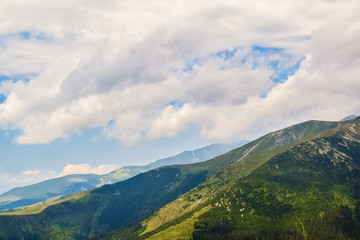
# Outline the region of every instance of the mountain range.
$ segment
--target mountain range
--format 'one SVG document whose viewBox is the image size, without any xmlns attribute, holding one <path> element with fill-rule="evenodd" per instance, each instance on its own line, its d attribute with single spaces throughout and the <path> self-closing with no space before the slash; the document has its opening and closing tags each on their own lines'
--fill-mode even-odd
<svg viewBox="0 0 360 240">
<path fill-rule="evenodd" d="M 170 157 L 158 160 L 145 166 L 126 166 L 104 175 L 88 174 L 74 174 L 48 180 L 35 184 L 22 187 L 18 187 L 10 190 L 0 196 L 0 211 L 13 211 L 12 209 L 30 205 L 45 201 L 52 198 L 57 199 L 63 198 L 84 191 L 88 190 L 107 184 L 115 183 L 132 177 L 140 173 L 148 171 L 152 169 L 167 165 L 184 164 L 199 162 L 210 159 L 242 145 L 246 143 L 246 141 L 228 144 L 214 144 L 201 148 L 189 151 L 185 151 L 175 156 Z"/>
<path fill-rule="evenodd" d="M 76 194 L 68 198 L 35 205 L 20 211 L 0 214 L 0 239 L 218 239 L 360 239 L 360 117 L 353 117 L 338 122 L 308 121 L 266 135 L 226 153 L 206 161 L 189 164 L 165 166 L 141 173 L 129 179 Z"/>
</svg>

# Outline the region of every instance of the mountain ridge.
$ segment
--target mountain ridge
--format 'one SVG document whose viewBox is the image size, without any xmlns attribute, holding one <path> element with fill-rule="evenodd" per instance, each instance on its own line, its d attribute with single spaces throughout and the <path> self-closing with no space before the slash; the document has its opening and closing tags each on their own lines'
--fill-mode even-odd
<svg viewBox="0 0 360 240">
<path fill-rule="evenodd" d="M 214 202 L 214 197 L 208 198 L 202 201 L 203 188 L 207 188 L 203 185 L 202 189 L 188 193 L 182 196 L 182 201 L 177 200 L 165 206 L 150 218 L 142 222 L 143 229 L 139 232 L 141 239 L 166 239 L 166 235 L 175 237 L 173 239 L 243 239 L 303 239 L 303 236 L 296 231 L 297 237 L 293 238 L 288 235 L 284 238 L 280 238 L 278 237 L 285 234 L 280 230 L 276 233 L 272 232 L 273 236 L 253 236 L 249 233 L 236 234 L 229 237 L 230 232 L 228 228 L 222 229 L 218 224 L 214 229 L 201 230 L 200 226 L 205 226 L 209 224 L 208 220 L 202 223 L 201 222 L 202 216 L 210 213 L 213 209 L 225 204 L 226 208 L 223 210 L 226 214 L 230 205 L 223 199 L 218 202 Z M 333 129 L 323 132 L 319 138 L 323 138 L 342 131 L 340 127 L 335 130 Z M 232 183 L 227 185 L 216 195 L 223 196 L 223 194 L 227 194 L 233 184 L 237 184 L 237 182 Z M 359 140 L 360 125 L 358 119 L 357 124 L 357 130 L 358 138 Z M 235 212 L 239 213 L 239 215 L 243 215 L 243 208 L 238 208 Z M 221 215 L 217 212 L 212 218 L 216 221 Z M 339 233 L 341 230 L 329 231 L 342 237 L 341 233 Z M 357 155 L 354 156 L 360 156 L 360 146 L 357 144 Z M 351 239 L 357 239 L 356 236 L 360 236 L 360 233 L 353 233 L 354 235 Z M 168 215 L 176 216 L 174 217 L 164 221 Z M 314 141 L 318 138 L 314 138 L 301 144 Z M 189 211 L 183 211 L 184 207 L 193 209 Z M 317 232 L 311 229 L 312 233 L 323 234 L 322 232 Z M 187 203 L 181 205 L 184 199 L 188 199 Z M 279 169 L 279 167 L 276 163 L 273 168 Z M 292 147 L 288 151 L 299 146 L 299 145 Z M 330 235 L 323 239 L 329 239 Z M 210 201 L 210 205 L 205 202 Z M 203 209 L 208 209 L 203 213 Z M 346 206 L 343 210 L 347 211 Z M 354 127 L 349 124 L 350 128 Z M 258 169 L 266 167 L 262 166 Z M 244 178 L 248 178 L 247 174 Z M 190 207 L 186 205 L 190 203 Z M 328 217 L 333 213 L 329 213 Z M 275 158 L 279 155 L 277 155 L 272 158 Z M 360 202 L 358 206 L 360 207 Z M 104 239 L 109 239 L 105 237 Z M 253 175 L 254 173 L 249 174 Z"/>
<path fill-rule="evenodd" d="M 223 182 L 225 181 L 232 182 L 240 177 L 246 177 L 252 170 L 257 168 L 264 164 L 269 159 L 284 151 L 285 151 L 283 146 L 286 145 L 285 149 L 291 148 L 299 143 L 300 140 L 305 141 L 319 137 L 322 134 L 326 134 L 342 126 L 345 126 L 350 123 L 339 122 L 321 121 L 310 120 L 303 123 L 297 124 L 291 126 L 265 135 L 243 146 L 244 150 L 241 158 L 235 158 L 230 165 L 232 164 L 232 168 L 224 172 L 220 178 L 224 178 L 222 182 L 218 180 L 214 180 L 212 188 L 209 190 L 205 190 L 211 193 L 223 188 Z M 199 199 L 196 195 L 203 195 L 204 189 L 207 188 L 206 183 L 199 191 L 201 193 L 192 193 L 196 196 L 191 195 L 191 192 L 187 193 L 183 198 L 188 198 L 197 204 L 187 206 L 187 204 L 176 203 L 173 205 L 178 205 L 179 210 L 174 212 L 174 208 L 170 205 L 171 214 L 163 209 L 164 213 L 160 214 L 162 219 L 167 215 L 180 217 L 179 212 L 191 215 L 187 210 L 189 208 L 197 208 L 201 209 L 207 206 L 207 205 L 203 203 L 209 200 L 203 197 Z M 149 219 L 141 224 L 146 231 L 141 233 L 144 239 L 158 232 L 155 227 L 148 229 L 147 224 L 152 221 L 155 222 L 160 222 L 156 217 L 153 220 Z M 180 222 L 175 218 L 171 218 L 167 221 L 161 223 L 165 226 L 163 227 L 159 224 L 155 224 L 160 230 L 169 226 L 171 221 Z M 242 161 L 245 154 L 249 162 Z M 222 183 L 218 186 L 216 181 Z M 257 162 L 252 160 L 257 159 Z M 256 165 L 254 167 L 254 161 Z"/>
<path fill-rule="evenodd" d="M 342 121 L 350 121 L 355 120 L 360 117 L 360 116 L 356 115 L 350 115 L 346 117 L 341 120 Z"/>
<path fill-rule="evenodd" d="M 285 152 L 274 157 L 241 181 L 236 182 L 235 187 L 230 188 L 230 193 L 225 191 L 223 197 L 216 199 L 229 207 L 230 211 L 225 208 L 207 212 L 201 216 L 193 235 L 194 239 L 257 239 L 316 239 L 357 239 L 360 235 L 359 209 L 360 199 L 359 189 L 360 173 L 360 122 L 338 129 L 335 133 L 301 143 Z M 229 221 L 216 221 L 215 217 L 219 218 L 229 216 L 233 219 Z M 222 232 L 222 237 L 214 238 L 214 231 Z M 216 222 L 221 222 L 223 229 L 216 229 Z M 241 214 L 232 214 L 234 211 Z M 212 225 L 209 221 L 213 221 Z"/>
</svg>

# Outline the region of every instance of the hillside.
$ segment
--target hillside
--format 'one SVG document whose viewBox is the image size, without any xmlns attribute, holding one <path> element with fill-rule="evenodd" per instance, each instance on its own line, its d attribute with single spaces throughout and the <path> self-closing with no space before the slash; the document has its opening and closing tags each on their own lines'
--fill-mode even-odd
<svg viewBox="0 0 360 240">
<path fill-rule="evenodd" d="M 74 194 L 101 186 L 101 185 L 114 183 L 128 179 L 140 173 L 148 171 L 152 169 L 167 165 L 181 164 L 185 164 L 204 161 L 212 158 L 244 144 L 246 142 L 238 142 L 240 143 L 226 144 L 214 144 L 201 148 L 189 151 L 185 151 L 175 156 L 170 157 L 158 160 L 145 166 L 126 166 L 107 174 L 102 175 L 88 174 L 74 174 L 44 181 L 36 184 L 15 188 L 1 195 L 0 196 L 0 210 L 5 211 L 6 209 L 10 209 L 22 207 L 42 202 L 55 197 L 62 198 Z"/>
<path fill-rule="evenodd" d="M 164 167 L 141 174 L 122 182 L 104 186 L 94 190 L 82 193 L 82 195 L 48 207 L 38 214 L 18 216 L 0 216 L 0 237 L 6 238 L 47 239 L 85 239 L 89 237 L 101 236 L 105 238 L 128 237 L 135 238 L 137 234 L 141 238 L 166 239 L 166 235 L 175 238 L 191 238 L 193 233 L 194 239 L 207 239 L 212 236 L 217 237 L 222 236 L 226 239 L 242 236 L 243 233 L 248 233 L 249 239 L 254 239 L 258 236 L 270 236 L 280 234 L 282 225 L 279 223 L 272 233 L 266 227 L 280 218 L 290 212 L 296 220 L 299 215 L 305 219 L 311 217 L 299 208 L 296 216 L 288 202 L 283 203 L 287 188 L 291 189 L 290 196 L 294 196 L 296 206 L 296 194 L 301 195 L 300 190 L 292 186 L 292 181 L 298 187 L 297 179 L 302 179 L 302 174 L 309 177 L 303 179 L 306 187 L 313 174 L 305 175 L 310 171 L 306 165 L 303 172 L 296 164 L 289 164 L 289 152 L 299 148 L 298 154 L 305 153 L 304 146 L 311 146 L 312 142 L 323 141 L 329 137 L 343 144 L 336 136 L 342 132 L 353 131 L 353 139 L 359 136 L 359 121 L 333 122 L 308 121 L 267 135 L 232 151 L 207 161 L 193 164 Z M 354 154 L 349 157 L 357 156 L 355 140 L 347 145 Z M 340 185 L 338 193 L 339 198 L 347 199 Z M 322 187 L 328 184 L 319 180 L 327 179 L 325 175 L 318 178 Z M 273 168 L 285 171 L 279 176 Z M 340 148 L 335 156 L 344 154 Z M 301 167 L 303 163 L 299 160 L 294 162 Z M 248 217 L 249 221 L 242 222 L 243 217 Z M 325 154 L 330 160 L 334 156 Z M 308 166 L 313 163 L 310 158 Z M 321 170 L 325 165 L 315 170 Z M 330 149 L 337 146 L 330 145 Z M 350 167 L 356 169 L 356 165 Z M 303 207 L 310 203 L 304 203 Z M 311 195 L 316 199 L 316 195 Z"/>
<path fill-rule="evenodd" d="M 222 179 L 218 185 L 204 183 L 175 201 L 162 208 L 155 214 L 142 223 L 144 229 L 139 232 L 142 239 L 166 239 L 166 236 L 173 236 L 173 240 L 179 238 L 208 239 L 358 239 L 360 235 L 359 227 L 360 205 L 359 185 L 360 181 L 360 119 L 346 126 L 326 131 L 316 138 L 310 139 L 274 156 L 263 165 L 244 177 L 238 175 L 243 164 L 239 163 L 235 165 L 215 178 Z M 170 215 L 175 217 L 166 217 Z"/>
<path fill-rule="evenodd" d="M 357 123 L 342 129 L 332 135 L 308 141 L 274 157 L 268 162 L 245 178 L 236 181 L 220 194 L 210 201 L 211 209 L 199 217 L 195 224 L 194 239 L 347 239 L 359 239 L 360 233 L 360 146 L 360 125 L 358 121 Z"/>
</svg>

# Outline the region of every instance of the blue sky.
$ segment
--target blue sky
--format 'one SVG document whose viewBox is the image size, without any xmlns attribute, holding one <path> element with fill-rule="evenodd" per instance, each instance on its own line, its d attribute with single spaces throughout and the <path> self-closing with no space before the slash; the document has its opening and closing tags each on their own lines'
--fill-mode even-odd
<svg viewBox="0 0 360 240">
<path fill-rule="evenodd" d="M 309 119 L 338 120 L 348 115 L 360 113 L 360 95 L 358 42 L 360 25 L 358 14 L 360 7 L 357 1 L 316 1 L 316 7 L 309 9 L 314 1 L 286 2 L 280 0 L 262 1 L 245 0 L 221 2 L 214 0 L 195 2 L 186 0 L 174 2 L 144 1 L 140 10 L 137 2 L 125 1 L 83 2 L 40 3 L 34 0 L 17 2 L 6 0 L 0 11 L 0 74 L 0 191 L 58 176 L 68 164 L 89 164 L 88 172 L 96 172 L 104 165 L 108 171 L 124 165 L 139 165 L 215 142 L 232 142 L 255 138 L 274 130 Z"/>
<path fill-rule="evenodd" d="M 52 169 L 61 172 L 67 163 L 78 164 L 86 162 L 94 166 L 104 163 L 111 164 L 115 164 L 119 166 L 140 165 L 150 163 L 158 159 L 170 156 L 175 153 L 179 153 L 182 151 L 201 147 L 213 142 L 204 140 L 198 138 L 193 129 L 183 132 L 172 138 L 163 138 L 150 141 L 144 141 L 135 146 L 126 146 L 113 139 L 108 139 L 101 137 L 102 129 L 91 129 L 84 132 L 80 135 L 75 134 L 65 139 L 57 139 L 47 144 L 36 144 L 32 145 L 14 144 L 13 139 L 18 135 L 17 131 L 6 132 L 2 131 L 0 137 L 0 158 L 5 160 L 2 163 L 2 168 L 7 169 L 12 172 L 22 172 L 33 167 L 34 163 L 44 169 Z"/>
<path fill-rule="evenodd" d="M 271 80 L 275 83 L 280 83 L 287 80 L 289 76 L 293 75 L 298 69 L 302 60 L 304 60 L 304 57 L 294 56 L 287 52 L 286 49 L 280 48 L 269 47 L 265 47 L 253 45 L 247 56 L 244 57 L 236 61 L 236 65 L 233 67 L 238 67 L 251 61 L 251 63 L 254 69 L 259 68 L 259 59 L 266 60 L 261 64 L 265 64 L 267 68 L 272 70 Z M 239 47 L 238 48 L 222 50 L 202 57 L 197 57 L 186 62 L 186 66 L 182 70 L 185 72 L 190 72 L 194 70 L 194 66 L 201 66 L 205 63 L 212 58 L 218 58 L 223 60 L 228 61 L 232 60 L 238 51 L 244 48 Z"/>
</svg>

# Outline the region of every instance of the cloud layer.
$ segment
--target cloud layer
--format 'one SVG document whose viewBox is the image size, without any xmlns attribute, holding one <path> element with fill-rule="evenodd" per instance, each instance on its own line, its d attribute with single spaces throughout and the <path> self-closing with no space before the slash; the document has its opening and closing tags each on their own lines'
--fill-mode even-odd
<svg viewBox="0 0 360 240">
<path fill-rule="evenodd" d="M 360 4 L 356 1 L 302 1 L 285 3 L 277 0 L 260 2 L 248 1 L 208 1 L 204 2 L 182 1 L 169 2 L 143 1 L 94 1 L 66 1 L 56 4 L 47 2 L 29 1 L 20 4 L 9 1 L 0 9 L 0 75 L 6 75 L 10 80 L 0 82 L 0 94 L 6 95 L 6 101 L 0 105 L 0 128 L 5 129 L 19 129 L 23 132 L 15 141 L 22 144 L 47 143 L 57 138 L 64 138 L 87 129 L 102 127 L 105 137 L 118 139 L 125 144 L 133 144 L 143 137 L 150 139 L 173 136 L 190 127 L 197 129 L 202 137 L 225 141 L 256 137 L 269 131 L 308 119 L 321 119 L 338 120 L 347 115 L 360 113 L 359 77 L 360 49 L 358 45 L 360 22 L 358 15 Z M 34 76 L 25 81 L 13 81 L 14 76 Z"/>
</svg>

